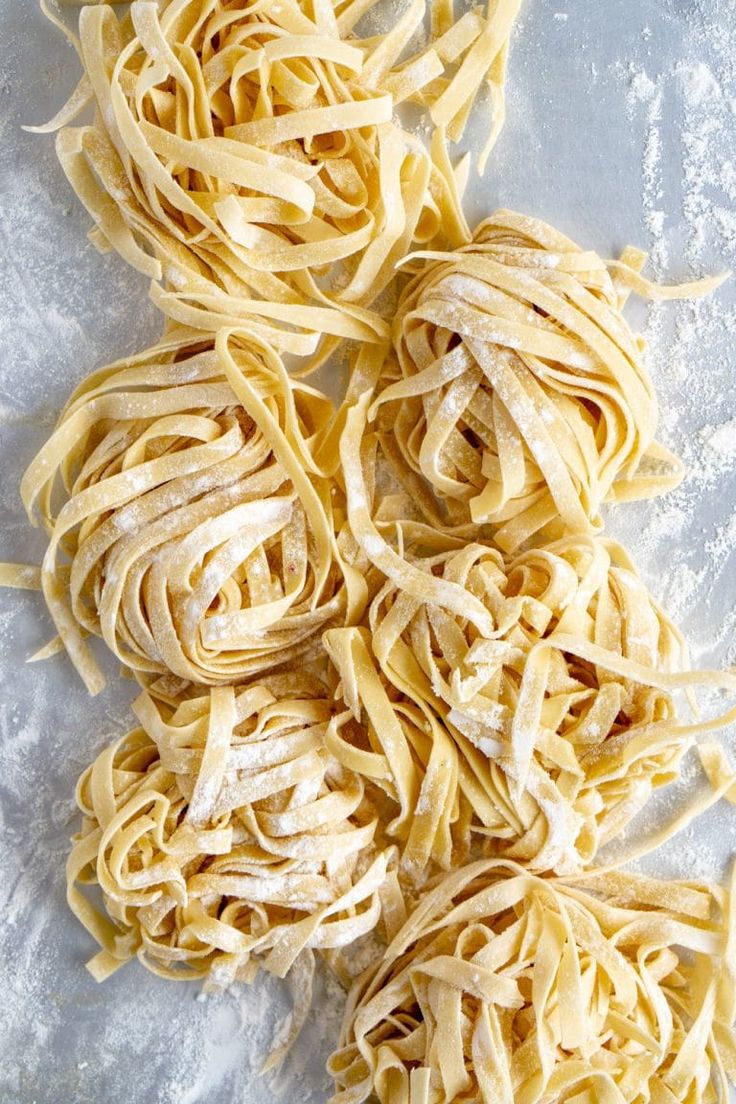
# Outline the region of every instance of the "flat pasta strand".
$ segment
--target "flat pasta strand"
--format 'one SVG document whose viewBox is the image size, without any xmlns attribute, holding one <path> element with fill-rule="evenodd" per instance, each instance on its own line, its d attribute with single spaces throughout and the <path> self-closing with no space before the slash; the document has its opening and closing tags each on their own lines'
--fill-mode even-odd
<svg viewBox="0 0 736 1104">
<path fill-rule="evenodd" d="M 381 829 L 388 841 L 399 841 L 402 867 L 412 880 L 420 879 L 430 864 L 448 869 L 469 846 L 469 837 L 463 835 L 463 821 L 467 830 L 468 816 L 463 817 L 465 771 L 455 742 L 437 714 L 420 700 L 398 695 L 392 685 L 381 675 L 371 649 L 369 633 L 365 629 L 327 630 L 322 641 L 339 679 L 337 698 L 344 707 L 331 718 L 326 734 L 326 744 L 337 760 L 363 778 L 369 793 L 381 795 L 374 803 L 385 812 Z M 494 810 L 495 821 L 500 829 L 502 822 Z"/>
</svg>

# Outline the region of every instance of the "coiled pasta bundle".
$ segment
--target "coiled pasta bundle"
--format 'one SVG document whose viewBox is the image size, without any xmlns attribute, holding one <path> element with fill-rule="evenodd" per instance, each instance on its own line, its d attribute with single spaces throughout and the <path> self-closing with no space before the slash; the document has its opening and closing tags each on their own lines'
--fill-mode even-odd
<svg viewBox="0 0 736 1104">
<path fill-rule="evenodd" d="M 373 849 L 375 815 L 363 799 L 363 781 L 339 765 L 324 747 L 324 733 L 333 710 L 324 687 L 306 675 L 274 676 L 244 688 L 216 687 L 168 707 L 144 692 L 133 707 L 142 725 L 103 751 L 78 781 L 77 801 L 85 817 L 67 865 L 70 907 L 103 948 L 89 966 L 99 981 L 135 955 L 153 972 L 178 980 L 208 979 L 216 988 L 251 978 L 260 966 L 284 977 L 304 951 L 341 947 L 374 928 L 380 917 L 380 893 L 391 854 Z M 106 910 L 102 914 L 81 891 L 79 884 L 98 883 Z"/>
<path fill-rule="evenodd" d="M 290 381 L 278 356 L 265 343 L 247 332 L 220 331 L 216 341 L 197 331 L 179 329 L 147 351 L 94 373 L 73 395 L 56 430 L 24 475 L 21 492 L 30 517 L 38 513 L 51 539 L 40 571 L 43 592 L 65 647 L 91 691 L 99 691 L 103 679 L 83 636 L 100 635 L 125 665 L 145 675 L 169 672 L 196 683 L 229 683 L 301 655 L 318 641 L 322 628 L 359 617 L 368 595 L 364 578 L 341 555 L 338 536 L 344 514 L 340 499 L 321 475 L 313 454 L 332 415 L 331 403 L 315 389 Z"/>
<path fill-rule="evenodd" d="M 395 435 L 394 449 L 408 469 L 424 478 L 441 502 L 432 520 L 447 527 L 486 523 L 494 526 L 494 541 L 508 552 L 559 520 L 568 531 L 585 533 L 601 529 L 600 508 L 605 501 L 651 497 L 677 484 L 683 473 L 678 461 L 653 439 L 657 428 L 657 402 L 645 364 L 643 341 L 633 334 L 620 311 L 630 288 L 651 298 L 704 294 L 720 283 L 719 278 L 670 289 L 656 288 L 637 274 L 645 255 L 628 249 L 620 262 L 607 262 L 579 247 L 543 221 L 499 210 L 479 226 L 471 243 L 452 253 L 418 253 L 419 269 L 405 291 L 393 327 L 399 379 L 389 370 L 368 414 Z"/>
<path fill-rule="evenodd" d="M 243 4 L 222 0 L 169 0 L 162 4 L 137 0 L 120 20 L 108 4 L 90 5 L 80 15 L 77 47 L 85 73 L 72 99 L 42 131 L 60 128 L 56 150 L 67 176 L 95 222 L 94 240 L 103 249 L 112 248 L 153 281 L 152 294 L 159 307 L 176 320 L 207 329 L 243 321 L 281 350 L 305 355 L 313 351 L 321 334 L 373 342 L 388 332 L 380 317 L 365 308 L 393 278 L 395 264 L 415 241 L 428 241 L 444 223 L 451 239 L 468 239 L 458 197 L 462 188 L 445 152 L 444 135 L 460 138 L 481 81 L 490 87 L 494 114 L 488 152 L 503 122 L 503 87 L 509 36 L 520 0 L 492 0 L 486 14 L 470 10 L 455 23 L 443 4 L 433 11 L 430 45 L 399 61 L 425 17 L 425 0 L 412 0 L 388 31 L 362 38 L 354 28 L 377 3 L 285 0 Z M 429 108 L 439 136 L 430 156 L 416 136 L 393 121 L 394 106 L 409 99 Z M 71 128 L 66 126 L 90 99 L 97 109 L 93 124 Z"/>
<path fill-rule="evenodd" d="M 736 690 L 736 678 L 727 673 L 691 671 L 683 637 L 647 591 L 621 547 L 600 538 L 578 536 L 507 559 L 497 549 L 476 543 L 404 563 L 406 578 L 389 581 L 370 604 L 370 633 L 336 629 L 325 636 L 350 713 L 364 728 L 337 727 L 332 748 L 339 759 L 383 789 L 397 806 L 397 827 L 415 825 L 404 846 L 406 866 L 421 870 L 430 857 L 446 867 L 468 853 L 469 841 L 540 871 L 574 872 L 590 863 L 603 845 L 619 835 L 657 789 L 677 778 L 681 760 L 698 736 L 732 720 L 735 711 L 713 720 L 689 723 L 681 717 L 675 695 L 701 685 Z"/>
<path fill-rule="evenodd" d="M 727 1101 L 734 1076 L 736 970 L 733 892 L 696 883 L 671 883 L 622 872 L 568 882 L 535 877 L 513 863 L 481 861 L 447 875 L 424 896 L 375 968 L 358 981 L 351 997 L 339 1047 L 329 1062 L 337 1088 L 331 1104 L 359 1104 L 373 1094 L 383 1104 L 444 1104 L 464 1100 L 498 1104 L 526 1104 L 546 1100 L 594 1104 Z"/>
</svg>

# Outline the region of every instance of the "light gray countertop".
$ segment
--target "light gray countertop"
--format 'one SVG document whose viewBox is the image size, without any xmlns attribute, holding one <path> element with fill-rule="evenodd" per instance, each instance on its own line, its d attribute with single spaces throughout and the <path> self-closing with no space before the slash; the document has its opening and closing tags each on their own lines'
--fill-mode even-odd
<svg viewBox="0 0 736 1104">
<path fill-rule="evenodd" d="M 320 996 L 306 1038 L 284 1070 L 281 1087 L 256 1077 L 275 1020 L 289 1003 L 282 987 L 272 983 L 202 1003 L 194 986 L 167 984 L 132 963 L 99 987 L 82 967 L 92 945 L 64 904 L 64 864 L 74 823 L 73 786 L 81 770 L 99 749 L 127 728 L 134 684 L 112 676 L 107 692 L 91 700 L 63 656 L 31 667 L 24 660 L 54 634 L 39 595 L 0 591 L 0 809 L 2 814 L 0 912 L 4 991 L 0 1004 L 0 1099 L 5 1104 L 214 1104 L 227 1101 L 325 1101 L 328 1091 L 323 1064 L 337 1033 L 341 999 L 333 984 Z M 508 120 L 484 180 L 473 177 L 467 201 L 473 219 L 501 205 L 544 217 L 581 243 L 610 256 L 630 242 L 652 251 L 654 274 L 671 280 L 736 266 L 736 19 L 731 0 L 527 0 L 514 40 L 508 83 Z M 40 562 L 44 538 L 27 527 L 17 483 L 73 385 L 94 367 L 141 348 L 157 335 L 160 323 L 146 297 L 146 283 L 115 256 L 100 257 L 86 240 L 88 222 L 55 161 L 52 138 L 24 134 L 19 125 L 50 118 L 78 77 L 75 55 L 44 20 L 33 0 L 0 2 L 0 36 L 4 44 L 0 90 L 0 247 L 2 251 L 0 373 L 0 558 Z M 735 295 L 733 282 L 710 302 L 650 307 L 632 304 L 630 317 L 645 328 L 652 344 L 651 368 L 661 398 L 663 439 L 684 456 L 691 470 L 682 489 L 661 502 L 620 508 L 610 520 L 610 531 L 626 539 L 648 582 L 686 631 L 699 662 L 736 662 L 736 466 Z M 736 846 L 736 812 L 724 804 L 671 843 L 650 868 L 679 876 L 719 877 Z M 675 808 L 671 791 L 656 808 L 665 816 Z M 652 827 L 653 815 L 646 812 L 640 832 Z M 696 771 L 688 770 L 685 784 L 697 785 Z"/>
</svg>

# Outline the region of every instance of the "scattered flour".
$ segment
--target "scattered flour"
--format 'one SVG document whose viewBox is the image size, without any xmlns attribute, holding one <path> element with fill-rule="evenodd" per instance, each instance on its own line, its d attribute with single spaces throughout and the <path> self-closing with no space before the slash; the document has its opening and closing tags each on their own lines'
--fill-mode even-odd
<svg viewBox="0 0 736 1104">
<path fill-rule="evenodd" d="M 736 296 L 731 282 L 706 299 L 649 305 L 645 335 L 649 344 L 649 361 L 661 404 L 660 437 L 682 457 L 688 472 L 681 486 L 665 498 L 611 514 L 610 525 L 629 545 L 670 613 L 685 629 L 697 656 L 708 662 L 733 661 L 736 626 L 735 527 L 725 507 L 736 500 L 736 396 L 726 382 L 734 378 L 736 357 L 731 336 L 736 318 Z M 736 168 L 724 153 L 736 147 L 736 120 L 730 107 L 736 91 L 736 32 L 730 4 L 713 0 L 673 9 L 671 24 L 682 37 L 679 65 L 657 70 L 648 56 L 616 67 L 628 115 L 641 137 L 641 215 L 649 238 L 650 268 L 657 279 L 673 282 L 689 276 L 683 260 L 694 276 L 736 268 Z"/>
<path fill-rule="evenodd" d="M 701 429 L 700 434 L 708 445 L 722 458 L 722 467 L 724 471 L 729 469 L 736 461 L 736 417 L 717 426 L 705 426 Z"/>
<path fill-rule="evenodd" d="M 695 64 L 683 64 L 680 68 L 683 84 L 686 104 L 690 107 L 702 107 L 721 99 L 722 95 L 720 86 L 713 74 L 705 63 L 701 62 Z"/>
</svg>

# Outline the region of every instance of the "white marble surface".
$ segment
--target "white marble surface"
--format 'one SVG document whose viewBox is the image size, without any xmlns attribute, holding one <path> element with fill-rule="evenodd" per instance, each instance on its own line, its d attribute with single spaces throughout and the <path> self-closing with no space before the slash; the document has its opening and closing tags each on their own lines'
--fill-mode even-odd
<svg viewBox="0 0 736 1104">
<path fill-rule="evenodd" d="M 51 635 L 50 622 L 37 595 L 0 592 L 0 927 L 5 995 L 0 1002 L 0 1099 L 7 1104 L 214 1104 L 227 1101 L 326 1100 L 324 1061 L 337 1026 L 339 995 L 323 995 L 307 1040 L 285 1072 L 281 1089 L 256 1077 L 258 1058 L 283 994 L 275 987 L 200 1004 L 193 988 L 161 982 L 133 963 L 101 987 L 81 968 L 92 946 L 65 907 L 63 866 L 74 821 L 72 794 L 77 774 L 99 748 L 127 727 L 132 684 L 113 677 L 106 693 L 90 700 L 63 657 L 30 668 L 23 661 Z M 628 242 L 654 248 L 659 274 L 673 278 L 736 266 L 736 28 L 730 0 L 528 0 L 515 40 L 508 84 L 508 122 L 484 180 L 473 179 L 468 203 L 474 217 L 502 204 L 545 217 L 575 238 L 609 255 Z M 87 220 L 55 162 L 52 139 L 24 134 L 19 125 L 49 118 L 78 77 L 75 55 L 44 21 L 33 0 L 1 0 L 0 33 L 4 44 L 0 88 L 0 248 L 2 252 L 0 381 L 0 558 L 38 562 L 44 540 L 29 529 L 19 501 L 18 482 L 72 386 L 92 368 L 141 347 L 156 336 L 159 325 L 142 280 L 114 256 L 100 257 L 86 241 Z M 701 661 L 734 663 L 736 448 L 715 451 L 702 434 L 736 417 L 733 284 L 711 305 L 631 310 L 653 338 L 652 370 L 662 398 L 663 436 L 683 452 L 694 471 L 681 491 L 668 502 L 617 511 L 610 528 L 626 537 L 655 593 L 672 604 Z M 733 810 L 722 806 L 656 858 L 655 869 L 719 877 L 736 844 Z M 675 808 L 671 794 L 660 806 L 665 816 Z"/>
</svg>

